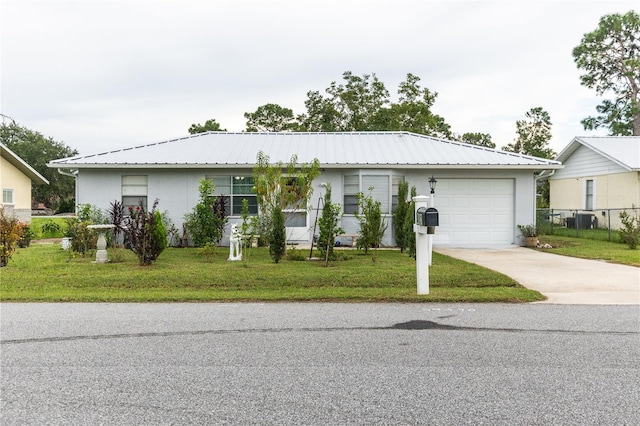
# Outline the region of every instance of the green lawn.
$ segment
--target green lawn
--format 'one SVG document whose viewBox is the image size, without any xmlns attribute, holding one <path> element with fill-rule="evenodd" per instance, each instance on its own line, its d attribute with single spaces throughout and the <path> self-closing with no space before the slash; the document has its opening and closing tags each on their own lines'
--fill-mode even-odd
<svg viewBox="0 0 640 426">
<path fill-rule="evenodd" d="M 93 258 L 70 257 L 68 252 L 61 249 L 60 244 L 34 244 L 30 247 L 17 250 L 8 266 L 0 269 L 0 301 L 144 302 L 179 301 L 338 301 L 469 302 L 529 302 L 545 299 L 540 293 L 524 288 L 509 277 L 478 266 L 435 253 L 430 273 L 431 294 L 420 296 L 416 295 L 416 276 L 415 261 L 397 250 L 378 250 L 375 262 L 361 251 L 345 250 L 347 260 L 333 262 L 327 267 L 320 261 L 299 261 L 283 260 L 278 264 L 272 263 L 266 248 L 251 249 L 249 263 L 227 261 L 228 249 L 219 247 L 209 262 L 194 249 L 169 248 L 164 251 L 155 264 L 149 267 L 140 267 L 133 253 L 123 250 L 111 256 L 122 260 L 106 264 L 93 264 Z"/>
<path fill-rule="evenodd" d="M 550 235 L 545 235 L 538 237 L 541 244 L 548 243 L 554 247 L 551 249 L 541 249 L 547 252 L 575 257 L 599 260 L 635 266 L 640 266 L 640 249 L 630 250 L 627 245 L 621 243 L 590 239 L 564 236 Z"/>
</svg>

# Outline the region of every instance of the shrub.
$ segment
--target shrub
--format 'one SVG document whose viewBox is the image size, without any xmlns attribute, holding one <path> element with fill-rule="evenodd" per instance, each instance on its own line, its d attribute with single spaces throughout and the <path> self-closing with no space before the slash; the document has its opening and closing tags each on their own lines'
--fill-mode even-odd
<svg viewBox="0 0 640 426">
<path fill-rule="evenodd" d="M 110 205 L 110 207 L 107 212 L 109 219 L 110 223 L 114 225 L 113 231 L 114 237 L 114 246 L 118 246 L 120 243 L 120 236 L 124 233 L 124 229 L 125 211 L 123 204 L 118 200 L 114 200 Z"/>
<path fill-rule="evenodd" d="M 408 255 L 413 258 L 417 257 L 416 256 L 416 237 L 415 232 L 413 227 L 415 220 L 415 203 L 412 198 L 417 195 L 417 191 L 415 186 L 412 186 L 410 195 L 412 200 L 408 203 L 408 207 L 405 213 L 405 219 L 403 225 L 402 231 L 404 240 L 403 242 L 407 251 Z"/>
<path fill-rule="evenodd" d="M 373 200 L 372 194 L 373 186 L 369 190 L 369 194 L 365 196 L 363 193 L 358 193 L 357 196 L 359 208 L 355 215 L 360 224 L 360 236 L 357 242 L 358 249 L 364 249 L 366 254 L 369 248 L 376 248 L 380 246 L 387 226 L 382 216 L 381 207 L 381 202 Z"/>
<path fill-rule="evenodd" d="M 622 211 L 619 216 L 621 220 L 623 225 L 620 229 L 620 237 L 623 243 L 627 244 L 630 249 L 636 249 L 640 238 L 640 220 L 637 216 L 633 216 L 629 215 L 626 211 Z"/>
<path fill-rule="evenodd" d="M 3 207 L 0 207 L 0 267 L 5 267 L 15 251 L 17 245 L 22 236 L 22 227 L 17 217 L 14 215 L 5 214 Z"/>
<path fill-rule="evenodd" d="M 61 226 L 57 223 L 50 220 L 46 220 L 41 226 L 42 238 L 53 238 L 57 237 L 61 235 L 63 231 Z"/>
<path fill-rule="evenodd" d="M 70 217 L 66 219 L 67 230 L 66 228 L 64 236 L 71 238 L 70 250 L 79 254 L 83 257 L 96 245 L 98 236 L 87 227 L 93 223 L 86 221 L 81 221 L 76 217 Z"/>
<path fill-rule="evenodd" d="M 146 212 L 142 206 L 133 207 L 129 207 L 129 215 L 125 220 L 125 230 L 124 235 L 125 245 L 137 255 L 140 266 L 147 266 L 157 259 L 167 245 L 167 240 L 166 231 L 162 222 L 162 217 L 159 211 L 155 210 L 159 200 L 155 200 L 151 211 Z"/>
<path fill-rule="evenodd" d="M 25 248 L 30 246 L 31 241 L 34 237 L 33 232 L 31 229 L 30 225 L 26 223 L 20 223 L 19 225 L 21 229 L 21 237 L 18 241 L 17 246 L 20 248 Z"/>
<path fill-rule="evenodd" d="M 286 247 L 286 236 L 284 215 L 279 205 L 272 210 L 272 229 L 269 241 L 269 252 L 275 263 L 278 263 L 281 258 L 285 255 Z"/>
<path fill-rule="evenodd" d="M 306 255 L 304 251 L 296 249 L 294 246 L 286 251 L 286 259 L 289 261 L 305 261 L 306 259 Z"/>
<path fill-rule="evenodd" d="M 193 209 L 192 212 L 185 215 L 185 224 L 191 240 L 196 247 L 200 247 L 210 243 L 217 244 L 222 238 L 224 231 L 224 227 L 227 221 L 226 212 L 226 199 L 222 196 L 214 198 L 213 194 L 215 187 L 212 180 L 204 178 L 200 180 L 199 188 L 200 200 Z"/>
<path fill-rule="evenodd" d="M 90 225 L 107 223 L 106 217 L 102 210 L 90 204 L 79 204 L 76 217 L 65 218 L 67 228 L 64 237 L 71 237 L 71 245 L 70 249 L 75 252 L 79 253 L 84 257 L 92 248 L 96 246 L 98 237 L 93 231 L 87 227 Z"/>
<path fill-rule="evenodd" d="M 322 258 L 335 260 L 334 249 L 336 235 L 343 233 L 343 231 L 338 225 L 341 214 L 341 206 L 338 204 L 333 204 L 331 200 L 331 186 L 326 183 L 326 192 L 324 198 L 324 204 L 321 216 L 318 221 L 319 228 L 318 247 Z"/>
<path fill-rule="evenodd" d="M 405 232 L 405 221 L 409 218 L 413 224 L 412 216 L 407 216 L 407 211 L 411 207 L 411 202 L 407 199 L 409 194 L 409 183 L 406 181 L 400 181 L 398 188 L 398 203 L 393 214 L 393 221 L 396 243 L 402 253 L 407 247 L 407 236 Z"/>
</svg>

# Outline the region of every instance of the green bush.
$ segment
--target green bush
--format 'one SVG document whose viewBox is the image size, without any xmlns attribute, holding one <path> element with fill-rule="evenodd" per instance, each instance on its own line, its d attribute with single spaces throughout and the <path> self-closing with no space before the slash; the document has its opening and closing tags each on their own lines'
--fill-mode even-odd
<svg viewBox="0 0 640 426">
<path fill-rule="evenodd" d="M 21 231 L 21 237 L 18 242 L 17 244 L 19 248 L 24 248 L 29 247 L 33 238 L 33 232 L 31 229 L 30 225 L 26 223 L 20 223 Z"/>
<path fill-rule="evenodd" d="M 154 203 L 151 211 L 146 212 L 142 206 L 133 207 L 129 207 L 129 215 L 125 220 L 125 230 L 124 234 L 125 246 L 134 252 L 138 258 L 140 266 L 147 266 L 157 259 L 167 245 L 167 235 L 162 220 L 160 212 L 156 210 L 158 199 Z"/>
<path fill-rule="evenodd" d="M 324 204 L 321 216 L 318 221 L 319 228 L 320 230 L 318 240 L 318 247 L 322 259 L 335 260 L 334 248 L 336 236 L 344 232 L 338 225 L 341 216 L 342 216 L 340 204 L 333 204 L 331 200 L 331 186 L 326 183 L 326 192 L 324 198 Z"/>
<path fill-rule="evenodd" d="M 63 236 L 63 230 L 61 226 L 56 222 L 50 220 L 46 220 L 41 226 L 41 234 L 42 238 L 57 238 Z"/>
<path fill-rule="evenodd" d="M 382 216 L 381 207 L 381 202 L 373 200 L 372 194 L 373 188 L 372 186 L 369 190 L 369 194 L 365 196 L 363 193 L 358 193 L 357 196 L 359 208 L 355 215 L 360 224 L 360 236 L 357 242 L 357 249 L 363 249 L 367 254 L 369 248 L 376 248 L 380 247 L 387 225 Z"/>
<path fill-rule="evenodd" d="M 3 207 L 0 207 L 0 267 L 4 267 L 7 266 L 9 260 L 14 253 L 19 242 L 22 237 L 23 228 L 17 217 L 14 215 L 5 214 Z"/>
<path fill-rule="evenodd" d="M 407 211 L 411 208 L 411 203 L 408 199 L 409 191 L 409 183 L 403 180 L 399 182 L 398 191 L 398 203 L 393 214 L 393 223 L 394 227 L 396 244 L 402 252 L 407 249 L 408 239 L 407 235 L 405 231 L 406 226 L 405 221 L 410 220 L 413 225 L 413 215 L 407 215 Z"/>
<path fill-rule="evenodd" d="M 633 216 L 629 215 L 626 211 L 622 211 L 619 215 L 623 225 L 620 229 L 620 237 L 623 243 L 627 244 L 630 249 L 636 249 L 640 238 L 640 220 L 637 216 Z"/>
<path fill-rule="evenodd" d="M 279 262 L 285 254 L 286 248 L 286 235 L 284 215 L 279 205 L 272 210 L 272 229 L 269 241 L 269 252 L 275 263 Z"/>
<path fill-rule="evenodd" d="M 225 204 L 226 200 L 224 197 L 213 197 L 215 186 L 212 180 L 204 178 L 200 180 L 199 188 L 200 200 L 193 209 L 192 212 L 185 215 L 185 224 L 193 245 L 200 248 L 208 243 L 218 244 L 223 237 L 224 229 L 227 219 L 225 212 L 226 208 Z"/>
</svg>

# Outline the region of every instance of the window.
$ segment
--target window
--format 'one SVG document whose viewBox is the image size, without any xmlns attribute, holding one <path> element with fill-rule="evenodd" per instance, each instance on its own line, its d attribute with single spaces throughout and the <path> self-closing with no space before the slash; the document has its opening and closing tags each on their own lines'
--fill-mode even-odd
<svg viewBox="0 0 640 426">
<path fill-rule="evenodd" d="M 256 196 L 253 192 L 254 181 L 252 176 L 212 176 L 207 178 L 212 180 L 215 186 L 214 196 L 223 196 L 225 200 L 226 209 L 225 213 L 229 216 L 240 216 L 242 213 L 242 199 L 248 199 L 249 214 L 254 215 L 258 213 L 257 200 Z"/>
<path fill-rule="evenodd" d="M 403 180 L 403 177 L 390 175 L 344 175 L 344 198 L 343 202 L 345 214 L 354 214 L 358 209 L 357 193 L 361 191 L 364 195 L 368 195 L 371 187 L 371 195 L 374 200 L 380 202 L 382 214 L 387 214 L 391 213 L 398 203 L 398 190 L 399 182 Z"/>
<path fill-rule="evenodd" d="M 2 203 L 5 204 L 14 204 L 13 189 L 3 189 L 2 199 Z"/>
<path fill-rule="evenodd" d="M 146 212 L 147 208 L 147 176 L 123 175 L 122 178 L 122 203 L 126 214 L 128 213 L 129 207 L 135 208 L 141 206 Z"/>
<path fill-rule="evenodd" d="M 595 207 L 594 197 L 595 193 L 595 185 L 593 180 L 585 180 L 584 197 L 584 208 L 587 210 L 593 210 Z"/>
<path fill-rule="evenodd" d="M 296 227 L 303 228 L 307 227 L 307 221 L 306 200 L 302 200 L 292 204 L 287 205 L 282 209 L 285 217 L 285 226 L 288 228 L 292 228 Z M 292 200 L 299 199 L 303 194 L 303 190 L 299 187 L 297 179 L 294 177 L 283 177 L 281 181 L 283 192 L 287 194 L 287 199 Z"/>
<path fill-rule="evenodd" d="M 343 204 L 344 214 L 353 214 L 357 212 L 358 208 L 358 202 L 356 194 L 359 192 L 359 175 L 348 175 L 344 177 L 344 200 Z"/>
</svg>

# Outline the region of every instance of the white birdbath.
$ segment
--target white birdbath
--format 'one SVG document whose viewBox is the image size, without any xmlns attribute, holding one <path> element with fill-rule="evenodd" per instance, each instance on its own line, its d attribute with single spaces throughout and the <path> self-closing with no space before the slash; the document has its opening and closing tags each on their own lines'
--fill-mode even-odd
<svg viewBox="0 0 640 426">
<path fill-rule="evenodd" d="M 91 225 L 87 226 L 88 229 L 92 229 L 98 232 L 98 236 L 96 258 L 95 263 L 108 263 L 108 254 L 106 248 L 106 242 L 105 235 L 106 231 L 115 227 L 115 225 L 111 224 L 100 224 L 98 225 Z"/>
</svg>

